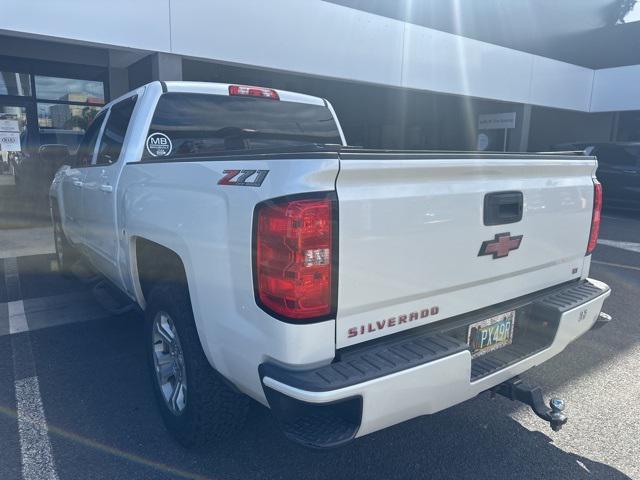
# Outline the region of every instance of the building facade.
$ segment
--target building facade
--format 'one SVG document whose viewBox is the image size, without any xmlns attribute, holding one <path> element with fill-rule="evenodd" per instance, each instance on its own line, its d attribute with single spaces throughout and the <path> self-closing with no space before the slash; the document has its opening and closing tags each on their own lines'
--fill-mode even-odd
<svg viewBox="0 0 640 480">
<path fill-rule="evenodd" d="M 4 119 L 0 184 L 14 188 L 17 167 L 11 160 L 17 150 L 36 150 L 41 144 L 62 142 L 73 147 L 101 105 L 133 88 L 153 80 L 187 80 L 255 84 L 297 91 L 328 98 L 336 108 L 349 144 L 375 148 L 540 151 L 561 143 L 587 141 L 640 140 L 640 65 L 587 66 L 535 53 L 535 48 L 493 43 L 456 31 L 456 25 L 435 28 L 420 20 L 431 16 L 409 9 L 414 2 L 399 2 L 396 11 L 383 2 L 350 0 L 236 0 L 232 2 L 191 0 L 84 2 L 61 0 L 54 2 L 5 1 L 0 22 L 0 121 Z M 457 1 L 452 3 L 475 8 L 471 2 Z M 602 0 L 601 4 L 616 4 L 611 0 Z M 632 3 L 621 18 L 633 10 Z"/>
</svg>

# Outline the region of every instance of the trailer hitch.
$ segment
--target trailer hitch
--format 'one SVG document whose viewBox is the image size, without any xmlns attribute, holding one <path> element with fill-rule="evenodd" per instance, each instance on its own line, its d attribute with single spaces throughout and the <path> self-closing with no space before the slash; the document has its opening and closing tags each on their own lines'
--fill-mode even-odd
<svg viewBox="0 0 640 480">
<path fill-rule="evenodd" d="M 612 321 L 612 317 L 608 314 L 604 312 L 600 312 L 596 320 L 596 321 L 590 329 L 595 330 L 601 328 L 606 325 Z"/>
<path fill-rule="evenodd" d="M 553 431 L 559 431 L 567 421 L 567 417 L 563 413 L 565 406 L 565 402 L 557 398 L 552 398 L 549 403 L 549 407 L 545 404 L 542 391 L 539 387 L 529 385 L 523 382 L 521 378 L 517 376 L 491 389 L 492 396 L 498 394 L 507 398 L 513 401 L 519 401 L 530 406 L 534 413 L 542 419 L 548 422 Z"/>
</svg>

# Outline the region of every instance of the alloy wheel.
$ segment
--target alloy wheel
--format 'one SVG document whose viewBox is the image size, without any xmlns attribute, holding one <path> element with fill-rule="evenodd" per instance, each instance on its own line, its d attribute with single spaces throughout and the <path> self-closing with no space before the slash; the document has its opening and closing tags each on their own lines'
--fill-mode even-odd
<svg viewBox="0 0 640 480">
<path fill-rule="evenodd" d="M 173 319 L 166 311 L 158 311 L 154 318 L 152 333 L 154 368 L 157 382 L 167 407 L 174 415 L 180 415 L 187 406 L 187 381 L 184 357 L 179 337 Z"/>
</svg>

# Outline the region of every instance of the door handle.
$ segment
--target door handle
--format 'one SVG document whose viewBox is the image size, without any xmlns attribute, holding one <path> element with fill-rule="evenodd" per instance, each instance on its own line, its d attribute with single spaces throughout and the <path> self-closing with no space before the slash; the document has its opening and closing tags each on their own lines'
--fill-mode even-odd
<svg viewBox="0 0 640 480">
<path fill-rule="evenodd" d="M 485 194 L 484 203 L 484 225 L 488 226 L 515 223 L 522 219 L 523 211 L 523 196 L 522 192 L 516 191 L 507 191 L 503 192 L 493 192 Z"/>
<path fill-rule="evenodd" d="M 113 186 L 107 184 L 103 184 L 99 186 L 99 188 L 100 190 L 106 193 L 110 193 L 113 192 Z"/>
<path fill-rule="evenodd" d="M 81 187 L 83 186 L 83 182 L 79 180 L 73 180 L 72 184 L 76 187 Z"/>
</svg>

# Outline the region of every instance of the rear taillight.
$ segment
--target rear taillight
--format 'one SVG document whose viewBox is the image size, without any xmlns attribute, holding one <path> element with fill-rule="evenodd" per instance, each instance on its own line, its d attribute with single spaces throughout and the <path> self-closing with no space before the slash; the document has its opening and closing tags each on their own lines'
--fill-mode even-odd
<svg viewBox="0 0 640 480">
<path fill-rule="evenodd" d="M 334 302 L 335 260 L 336 251 L 334 245 L 335 225 L 334 201 L 323 193 L 321 197 L 297 197 L 281 200 L 271 200 L 258 205 L 255 215 L 254 242 L 254 276 L 256 300 L 263 309 L 284 319 L 296 321 L 325 319 L 332 315 Z"/>
<path fill-rule="evenodd" d="M 601 220 L 602 200 L 602 186 L 598 180 L 594 179 L 594 195 L 592 219 L 589 241 L 586 253 L 587 255 L 592 253 L 597 244 Z"/>
<path fill-rule="evenodd" d="M 267 88 L 262 87 L 239 85 L 229 85 L 229 95 L 234 96 L 245 96 L 265 98 L 276 100 L 279 100 L 279 95 L 275 90 Z"/>
</svg>

